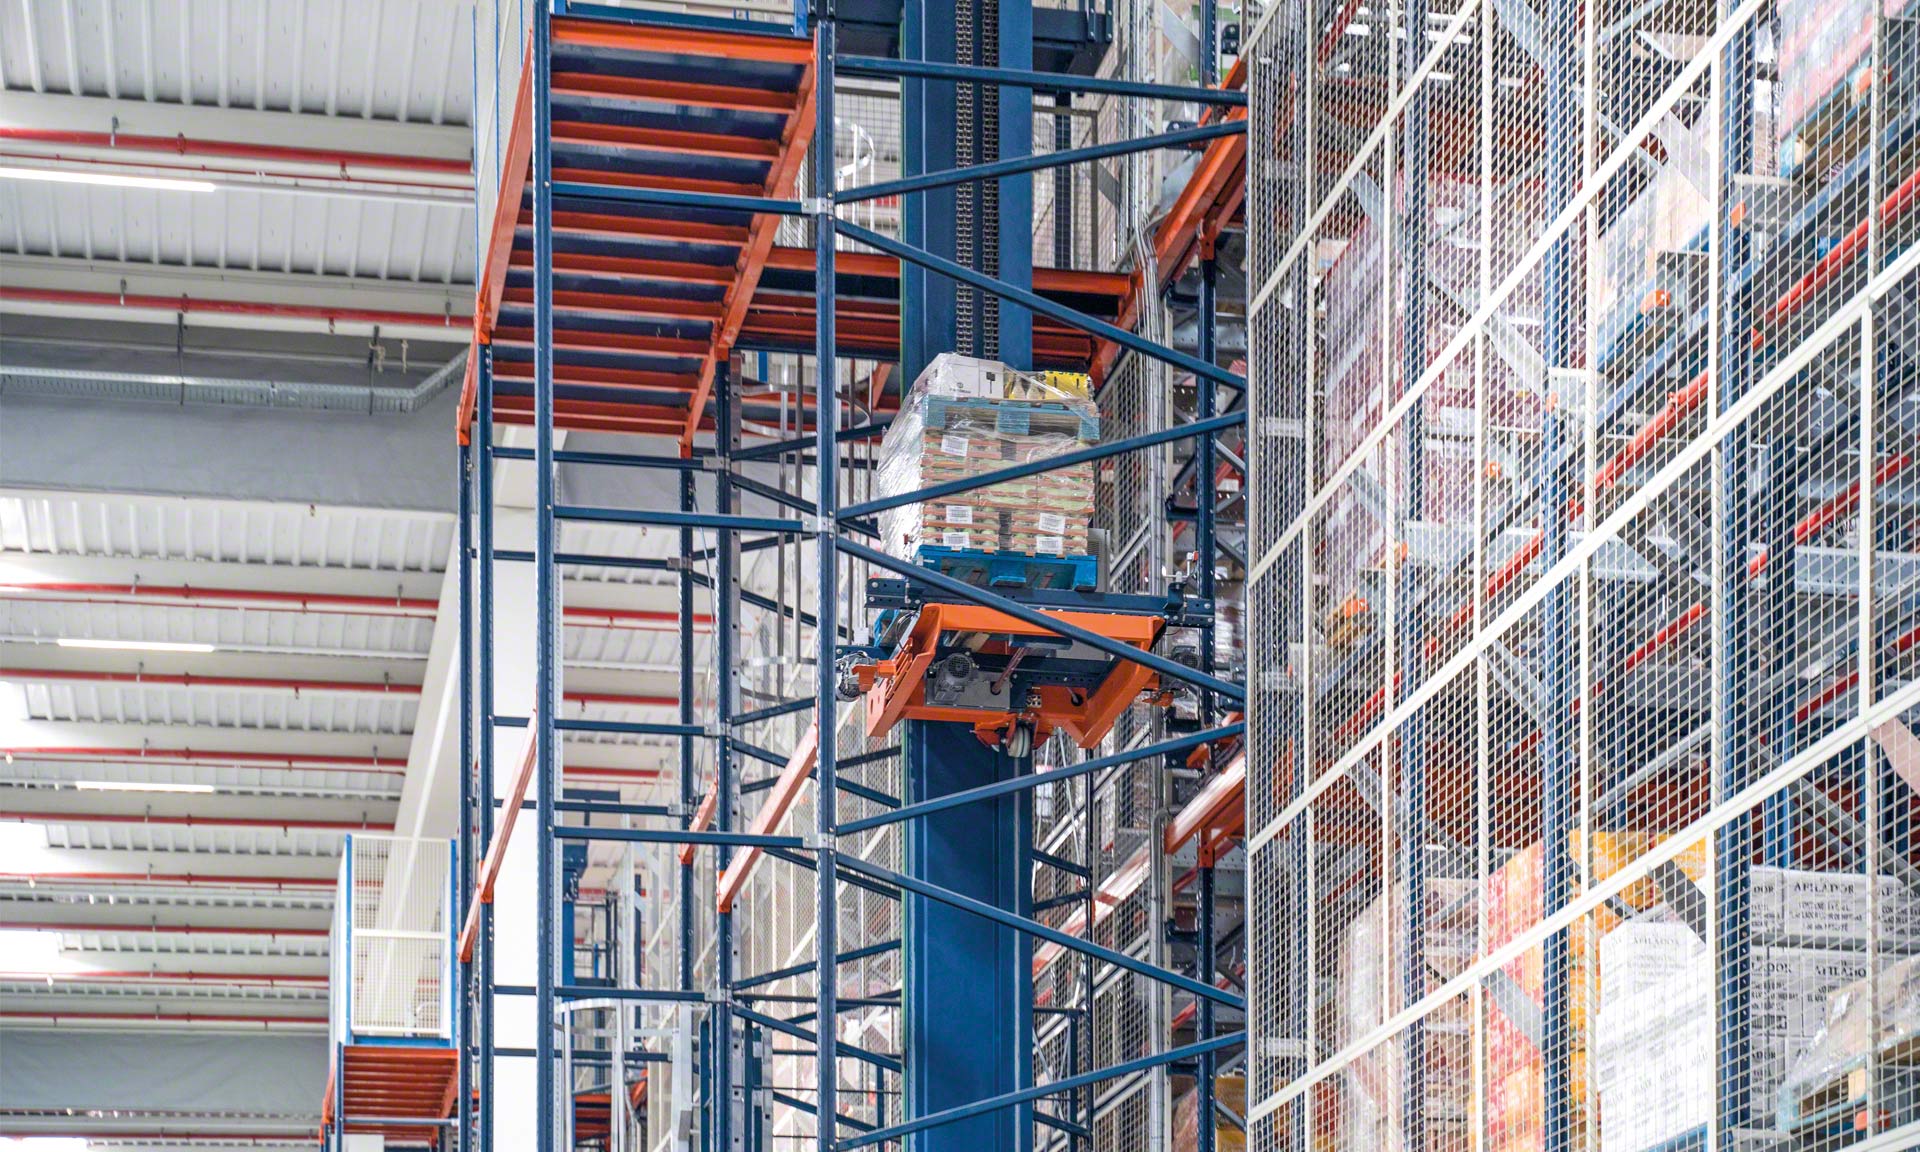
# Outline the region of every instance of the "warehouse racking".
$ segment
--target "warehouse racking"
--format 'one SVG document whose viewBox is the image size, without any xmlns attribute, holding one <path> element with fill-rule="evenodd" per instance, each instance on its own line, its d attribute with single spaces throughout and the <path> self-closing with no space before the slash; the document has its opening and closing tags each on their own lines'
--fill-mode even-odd
<svg viewBox="0 0 1920 1152">
<path fill-rule="evenodd" d="M 1908 905 L 1915 888 L 1915 620 L 1920 564 L 1911 470 L 1916 442 L 1915 27 L 1903 5 L 1475 3 L 1275 6 L 1250 40 L 1251 463 L 1259 481 L 1250 530 L 1251 650 L 1267 654 L 1249 700 L 1248 802 L 1253 1051 L 1248 1118 L 1255 1148 L 1910 1148 L 1917 1132 Z"/>
<path fill-rule="evenodd" d="M 492 74 L 476 62 L 478 104 L 495 94 L 495 139 L 476 128 L 483 192 L 476 332 L 460 409 L 462 763 L 460 1061 L 455 1131 L 482 1148 L 523 1135 L 537 1147 L 658 1145 L 728 1150 L 805 1139 L 824 1149 L 901 1143 L 1112 1150 L 1164 1148 L 1173 1124 L 1172 1074 L 1195 1084 L 1197 1152 L 1213 1152 L 1217 1058 L 1240 1053 L 1238 965 L 1216 907 L 1238 831 L 1239 699 L 1216 617 L 1216 556 L 1232 558 L 1244 380 L 1218 364 L 1220 252 L 1236 245 L 1246 157 L 1245 71 L 1204 52 L 1192 83 L 1161 83 L 1153 63 L 1096 71 L 1110 44 L 1159 37 L 1147 6 L 964 4 L 955 19 L 911 1 L 891 10 L 831 3 L 721 18 L 657 9 L 537 4 L 496 20 Z M 1094 373 L 1104 420 L 1128 431 L 1070 454 L 893 496 L 875 493 L 873 445 L 921 364 L 954 346 L 1019 366 Z M 1125 462 L 1105 529 L 1119 544 L 1103 588 L 975 585 L 872 548 L 870 518 L 891 508 L 1087 464 Z M 630 717 L 563 693 L 558 571 L 643 575 L 675 587 L 673 721 Z M 991 745 L 916 695 L 866 616 L 882 608 L 937 646 L 980 631 L 1070 644 L 1079 687 L 1000 720 Z M 665 770 L 564 772 L 566 740 L 670 749 Z M 1127 211 L 1097 202 L 1139 246 L 1087 253 L 1101 164 L 1120 165 Z M 841 126 L 899 148 L 901 176 L 846 182 Z M 1162 217 L 1139 220 L 1164 174 L 1143 156 L 1191 154 Z M 887 721 L 862 731 L 846 678 L 892 701 Z M 509 940 L 497 920 L 519 869 L 534 876 Z M 530 980 L 502 977 L 506 955 L 531 950 Z M 1052 99 L 1053 139 L 1031 140 L 1041 98 Z M 899 204 L 899 238 L 874 225 L 873 206 Z M 597 902 L 580 880 L 619 853 Z M 1220 35 L 1212 2 L 1198 6 L 1202 44 Z M 532 1065 L 526 1092 L 501 1086 L 514 1061 Z M 1174 309 L 1191 325 L 1191 353 L 1175 347 Z M 1034 233 L 1053 239 L 1053 267 L 1034 257 Z M 531 1000 L 530 1028 L 504 1022 Z M 1053 180 L 1036 207 L 1032 174 Z"/>
</svg>

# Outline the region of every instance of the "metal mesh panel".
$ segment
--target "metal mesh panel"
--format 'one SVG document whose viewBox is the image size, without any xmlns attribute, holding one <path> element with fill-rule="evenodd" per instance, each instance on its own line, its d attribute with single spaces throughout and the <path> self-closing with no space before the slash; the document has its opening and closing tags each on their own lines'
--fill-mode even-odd
<svg viewBox="0 0 1920 1152">
<path fill-rule="evenodd" d="M 349 860 L 343 875 L 342 899 L 346 902 L 347 945 L 351 953 L 350 1029 L 357 1035 L 439 1037 L 450 1035 L 449 1005 L 450 888 L 451 842 L 355 834 L 349 841 Z"/>
<path fill-rule="evenodd" d="M 1905 1147 L 1920 1133 L 1914 1054 L 1920 1035 L 1915 709 L 1916 523 L 1910 486 L 1920 392 L 1914 333 L 1915 25 L 1904 3 L 1755 0 L 1747 4 L 1276 6 L 1249 44 L 1252 541 L 1249 764 L 1251 995 L 1250 1139 L 1255 1149 L 1470 1148 L 1483 1150 Z"/>
<path fill-rule="evenodd" d="M 1034 219 L 1032 229 L 1034 266 L 1040 267 L 1084 269 L 1097 267 L 1098 234 L 1094 226 L 1095 202 L 1101 183 L 1098 162 L 1060 166 L 1033 176 Z M 1062 97 L 1036 97 L 1033 112 L 1033 151 L 1037 156 L 1104 142 L 1099 135 L 1100 123 L 1092 102 L 1083 97 L 1078 102 Z"/>
</svg>

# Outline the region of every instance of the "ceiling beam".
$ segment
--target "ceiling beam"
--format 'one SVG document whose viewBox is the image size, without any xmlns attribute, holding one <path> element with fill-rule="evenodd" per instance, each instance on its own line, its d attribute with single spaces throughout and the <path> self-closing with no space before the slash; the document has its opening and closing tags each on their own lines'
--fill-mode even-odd
<svg viewBox="0 0 1920 1152">
<path fill-rule="evenodd" d="M 165 749 L 195 753 L 185 759 L 218 761 L 220 754 L 231 753 L 237 763 L 287 762 L 392 764 L 399 767 L 406 761 L 408 738 L 401 735 L 200 726 L 189 728 L 165 724 L 46 721 L 20 721 L 7 726 L 5 750 L 16 756 L 103 755 L 166 757 Z"/>
<path fill-rule="evenodd" d="M 0 312 L 109 320 L 141 320 L 171 323 L 178 317 L 188 325 L 334 334 L 433 341 L 452 345 L 467 339 L 472 305 L 471 287 L 332 275 L 192 267 L 8 253 L 6 283 L 0 286 Z"/>
<path fill-rule="evenodd" d="M 54 931 L 73 934 L 127 935 L 146 934 L 221 937 L 234 936 L 297 939 L 325 939 L 329 934 L 329 917 L 320 910 L 267 910 L 152 906 L 146 909 L 117 904 L 42 900 L 0 905 L 5 918 L 0 920 L 0 930 Z"/>
<path fill-rule="evenodd" d="M 9 551 L 0 553 L 0 597 L 25 596 L 93 601 L 183 604 L 221 608 L 247 608 L 428 618 L 439 614 L 442 572 L 400 572 L 300 566 L 221 563 L 216 569 L 204 561 L 172 561 L 141 558 L 60 555 Z M 562 589 L 567 622 L 583 627 L 671 629 L 677 625 L 677 584 L 567 580 Z M 703 613 L 696 620 L 706 624 L 711 618 Z"/>
<path fill-rule="evenodd" d="M 166 588 L 192 588 L 195 600 L 209 598 L 214 588 L 315 597 L 315 606 L 327 606 L 326 597 L 347 597 L 363 601 L 367 609 L 432 615 L 443 576 L 438 571 L 401 571 L 304 565 L 174 560 L 140 557 L 60 554 L 44 552 L 0 551 L 0 592 L 42 583 L 111 585 L 131 593 L 137 584 L 140 598 L 182 603 L 188 600 L 159 591 Z M 261 509 L 282 510 L 262 503 Z M 236 510 L 245 510 L 244 502 L 236 504 Z"/>
<path fill-rule="evenodd" d="M 12 154 L 77 159 L 156 160 L 199 168 L 364 180 L 390 180 L 471 190 L 471 137 L 467 127 L 102 97 L 10 91 L 0 94 L 0 139 Z"/>
<path fill-rule="evenodd" d="M 90 849 L 39 847 L 21 853 L 22 859 L 0 871 L 0 887 L 29 883 L 67 885 L 96 888 L 124 885 L 141 889 L 164 888 L 232 888 L 293 893 L 330 899 L 339 879 L 337 860 L 318 857 L 233 852 L 190 856 L 136 849 Z"/>
</svg>

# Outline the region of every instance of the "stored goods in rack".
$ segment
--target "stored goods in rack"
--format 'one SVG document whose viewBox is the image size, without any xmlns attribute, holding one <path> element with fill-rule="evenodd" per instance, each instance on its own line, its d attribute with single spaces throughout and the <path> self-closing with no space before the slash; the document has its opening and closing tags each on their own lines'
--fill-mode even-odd
<svg viewBox="0 0 1920 1152">
<path fill-rule="evenodd" d="M 1920 1105 L 1920 956 L 1887 965 L 1876 977 L 1859 979 L 1831 995 L 1828 1015 L 1818 1036 L 1792 1064 L 1778 1093 L 1778 1118 L 1781 1129 L 1800 1132 L 1828 1123 L 1857 1131 L 1869 1127 L 1869 1111 L 1878 1110 L 1880 1125 L 1906 1122 Z"/>
<path fill-rule="evenodd" d="M 1015 465 L 1040 463 L 1099 442 L 1099 416 L 1081 377 L 1067 373 L 1019 373 L 997 362 L 948 354 L 936 358 L 913 384 L 882 441 L 875 485 L 879 497 L 911 494 L 936 484 L 974 479 Z M 971 582 L 1030 587 L 1093 587 L 1097 581 L 1089 534 L 1094 508 L 1095 464 L 1083 462 L 887 510 L 879 516 L 883 544 L 891 553 Z"/>
</svg>

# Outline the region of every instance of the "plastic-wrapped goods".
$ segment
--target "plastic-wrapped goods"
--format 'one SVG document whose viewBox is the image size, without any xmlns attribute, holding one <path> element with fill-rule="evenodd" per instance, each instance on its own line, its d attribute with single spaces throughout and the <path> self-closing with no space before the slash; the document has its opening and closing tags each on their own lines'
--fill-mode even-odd
<svg viewBox="0 0 1920 1152">
<path fill-rule="evenodd" d="M 1863 130 L 1865 117 L 1847 115 L 1864 102 L 1872 82 L 1873 10 L 1881 4 L 1892 43 L 1901 26 L 1895 19 L 1909 7 L 1909 0 L 1778 0 L 1780 39 L 1777 51 L 1774 122 L 1780 144 L 1780 168 L 1786 174 L 1804 168 L 1822 152 L 1822 145 L 1833 132 L 1848 126 Z M 1865 144 L 1863 137 L 1844 150 L 1856 152 Z"/>
<path fill-rule="evenodd" d="M 881 445 L 874 486 L 879 496 L 904 494 L 947 481 L 976 477 L 1021 463 L 1045 460 L 1099 443 L 1099 417 L 1085 377 L 1070 373 L 1019 373 L 1000 363 L 945 353 L 930 363 L 908 392 Z M 883 512 L 878 523 L 886 550 L 902 559 L 925 560 L 927 548 L 1048 557 L 1076 557 L 1090 554 L 1089 530 L 1094 508 L 1095 464 L 1086 462 Z"/>
<path fill-rule="evenodd" d="M 1501 1010 L 1487 1016 L 1488 1151 L 1493 1152 L 1535 1152 L 1544 1147 L 1543 1070 L 1540 1049 L 1533 1038 Z M 1570 1036 L 1565 1057 L 1569 1063 L 1567 1115 L 1572 1123 L 1584 1124 L 1593 1015 L 1591 993 L 1597 955 L 1596 933 L 1608 933 L 1621 923 L 1610 907 L 1648 909 L 1662 902 L 1658 886 L 1649 879 L 1628 886 L 1614 903 L 1574 922 L 1568 930 Z M 1488 877 L 1485 888 L 1489 945 L 1497 948 L 1535 927 L 1544 919 L 1543 856 L 1539 843 L 1514 854 Z M 1590 872 L 1597 882 L 1613 875 L 1653 846 L 1648 837 L 1624 833 L 1595 832 L 1591 841 Z M 1535 946 L 1502 968 L 1511 983 L 1538 1007 L 1544 996 L 1543 950 Z M 1704 842 L 1692 845 L 1675 860 L 1682 872 L 1697 882 L 1708 874 L 1709 860 Z M 1577 857 L 1582 853 L 1582 838 L 1576 834 L 1565 849 Z"/>
<path fill-rule="evenodd" d="M 1690 125 L 1672 113 L 1655 125 L 1652 135 L 1661 156 L 1654 173 L 1618 212 L 1604 213 L 1599 257 L 1593 264 L 1594 300 L 1602 359 L 1636 325 L 1650 304 L 1667 307 L 1682 302 L 1691 311 L 1704 306 L 1704 299 L 1687 299 L 1688 292 L 1704 282 L 1704 262 L 1710 236 L 1713 196 L 1722 161 L 1717 148 L 1718 122 L 1713 116 L 1701 115 Z M 1754 100 L 1754 147 L 1741 175 L 1763 177 L 1775 172 L 1771 86 L 1762 80 Z M 1678 253 L 1691 253 L 1697 258 L 1691 279 L 1676 267 L 1662 268 L 1662 261 Z M 1631 171 L 1615 179 L 1617 187 L 1633 188 Z"/>
<path fill-rule="evenodd" d="M 1191 1091 L 1183 1095 L 1176 1106 L 1173 1139 L 1173 1152 L 1195 1152 L 1198 1146 L 1198 1092 Z M 1240 1075 L 1223 1075 L 1215 1077 L 1215 1095 L 1217 1101 L 1233 1111 L 1235 1115 L 1244 1115 L 1246 1110 L 1245 1077 Z M 1247 1142 L 1245 1132 L 1223 1118 L 1215 1117 L 1215 1147 L 1218 1152 L 1246 1152 Z"/>
<path fill-rule="evenodd" d="M 1421 1048 L 1424 1096 L 1420 1104 L 1427 1148 L 1408 1150 L 1403 1126 L 1395 1119 L 1406 1110 L 1393 1105 L 1405 1086 L 1404 1032 L 1372 1048 L 1342 1071 L 1338 1152 L 1431 1152 L 1463 1146 L 1471 1130 L 1473 1090 L 1470 1014 L 1467 1000 L 1457 997 L 1424 1016 Z M 1392 1000 L 1382 1002 L 1382 928 L 1390 919 L 1389 940 L 1404 940 L 1405 886 L 1395 887 L 1391 901 L 1376 898 L 1349 924 L 1341 940 L 1336 1048 L 1345 1046 L 1372 1032 L 1406 1005 L 1405 950 L 1393 947 Z M 1473 960 L 1477 913 L 1473 881 L 1429 879 L 1424 895 L 1427 929 L 1422 938 L 1422 958 L 1428 976 L 1417 994 L 1424 995 L 1464 969 Z"/>
<path fill-rule="evenodd" d="M 1605 227 L 1595 271 L 1595 303 L 1599 319 L 1598 342 L 1604 352 L 1638 321 L 1650 296 L 1672 292 L 1678 285 L 1662 282 L 1659 262 L 1675 253 L 1705 253 L 1712 213 L 1716 131 L 1711 117 L 1704 117 L 1692 131 L 1668 119 L 1671 130 L 1660 139 L 1668 158 L 1639 193 Z"/>
<path fill-rule="evenodd" d="M 1792 1131 L 1812 1122 L 1835 1119 L 1851 1122 L 1856 1111 L 1868 1103 L 1874 1058 L 1889 1052 L 1911 1050 L 1920 1033 L 1920 956 L 1885 965 L 1875 979 L 1860 979 L 1832 993 L 1822 1028 L 1808 1046 L 1791 1063 L 1778 1094 L 1778 1127 Z"/>
<path fill-rule="evenodd" d="M 1713 1113 L 1713 956 L 1692 929 L 1670 918 L 1631 922 L 1606 934 L 1600 942 L 1600 1006 L 1595 1023 L 1593 1068 L 1599 1097 L 1602 1152 L 1636 1152 L 1661 1145 L 1705 1125 Z M 1751 1123 L 1759 1127 L 1771 1123 L 1772 1103 L 1790 1064 L 1809 1048 L 1825 1020 L 1829 995 L 1866 974 L 1864 950 L 1783 946 L 1756 939 L 1749 952 L 1748 1002 L 1741 1013 L 1750 1039 L 1747 1080 Z"/>
</svg>

